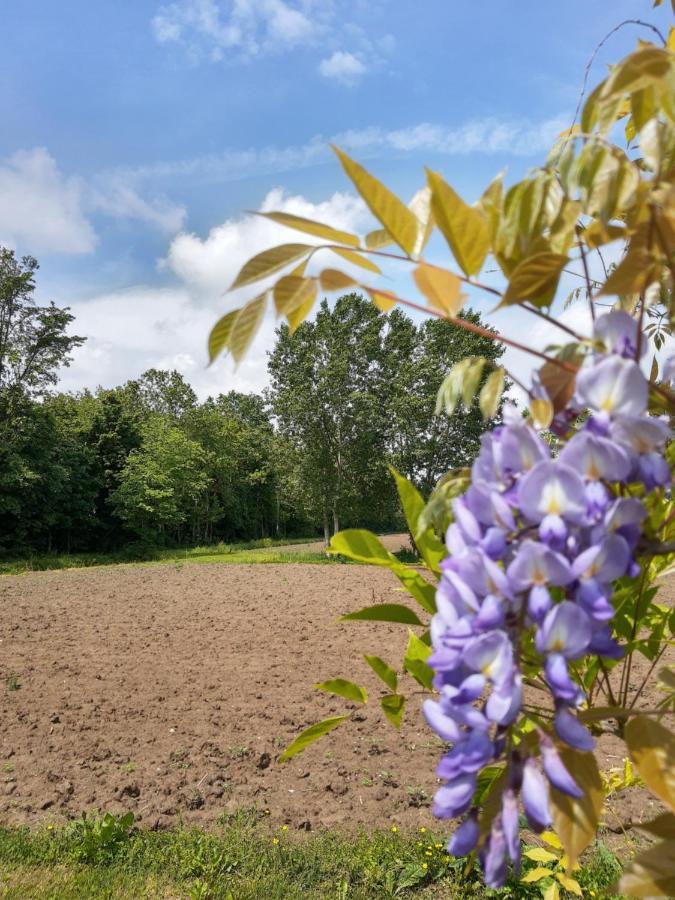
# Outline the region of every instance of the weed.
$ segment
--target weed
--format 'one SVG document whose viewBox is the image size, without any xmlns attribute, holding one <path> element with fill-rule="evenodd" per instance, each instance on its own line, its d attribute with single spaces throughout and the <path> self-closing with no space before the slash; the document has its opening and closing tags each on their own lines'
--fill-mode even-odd
<svg viewBox="0 0 675 900">
<path fill-rule="evenodd" d="M 109 861 L 116 855 L 122 845 L 129 840 L 134 820 L 134 812 L 128 812 L 120 817 L 107 812 L 102 816 L 95 815 L 89 819 L 84 813 L 81 818 L 72 822 L 68 827 L 74 839 L 72 849 L 72 855 L 79 861 L 90 863 L 97 863 Z"/>
<path fill-rule="evenodd" d="M 6 676 L 6 687 L 7 691 L 16 691 L 21 688 L 21 684 L 19 676 L 16 672 L 12 671 Z"/>
</svg>

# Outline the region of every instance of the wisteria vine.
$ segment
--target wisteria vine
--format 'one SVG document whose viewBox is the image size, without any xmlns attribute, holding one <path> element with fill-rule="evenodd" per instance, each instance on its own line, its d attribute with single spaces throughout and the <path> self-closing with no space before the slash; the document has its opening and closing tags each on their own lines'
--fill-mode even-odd
<svg viewBox="0 0 675 900">
<path fill-rule="evenodd" d="M 647 491 L 670 483 L 670 470 L 661 452 L 671 431 L 666 421 L 647 414 L 648 384 L 637 361 L 640 345 L 636 320 L 615 310 L 596 319 L 594 348 L 577 375 L 575 396 L 551 424 L 552 433 L 565 436 L 578 425 L 558 455 L 512 407 L 505 415 L 505 423 L 484 436 L 467 492 L 453 503 L 454 519 L 446 535 L 447 553 L 436 595 L 437 611 L 431 622 L 432 655 L 429 660 L 440 699 L 425 701 L 424 714 L 435 734 L 452 745 L 440 762 L 436 773 L 444 782 L 434 797 L 434 814 L 443 819 L 465 818 L 447 843 L 449 852 L 460 857 L 477 848 L 488 886 L 499 887 L 506 881 L 509 858 L 517 873 L 520 864 L 519 799 L 531 828 L 538 833 L 551 825 L 548 783 L 573 798 L 583 792 L 564 764 L 555 740 L 581 751 L 592 751 L 595 739 L 574 712 L 584 703 L 584 693 L 570 673 L 570 662 L 590 654 L 617 659 L 623 653 L 608 624 L 613 616 L 612 585 L 619 577 L 639 574 L 636 550 L 647 511 L 643 502 L 623 488 L 640 482 Z M 551 695 L 553 733 L 537 728 L 539 755 L 514 740 L 513 730 L 523 705 L 523 673 L 521 665 L 525 648 L 543 664 L 543 681 Z M 487 835 L 481 835 L 478 808 L 473 805 L 480 769 L 504 761 L 507 781 L 499 810 Z"/>
</svg>

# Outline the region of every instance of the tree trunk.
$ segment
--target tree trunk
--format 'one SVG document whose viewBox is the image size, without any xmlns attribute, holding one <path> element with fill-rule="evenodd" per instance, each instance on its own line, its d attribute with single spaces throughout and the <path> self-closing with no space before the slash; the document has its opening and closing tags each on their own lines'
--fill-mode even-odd
<svg viewBox="0 0 675 900">
<path fill-rule="evenodd" d="M 338 513 L 336 508 L 337 507 L 333 506 L 333 533 L 335 534 L 340 530 L 339 525 Z"/>
<path fill-rule="evenodd" d="M 330 542 L 330 531 L 328 515 L 327 509 L 324 506 L 323 517 L 323 522 L 324 538 L 325 546 L 328 547 Z"/>
</svg>

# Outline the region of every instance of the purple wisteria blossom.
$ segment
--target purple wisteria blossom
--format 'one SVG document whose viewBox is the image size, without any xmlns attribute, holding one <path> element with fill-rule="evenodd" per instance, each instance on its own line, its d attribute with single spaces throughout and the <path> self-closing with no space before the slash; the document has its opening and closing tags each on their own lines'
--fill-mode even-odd
<svg viewBox="0 0 675 900">
<path fill-rule="evenodd" d="M 574 662 L 589 654 L 615 658 L 622 652 L 611 632 L 613 583 L 619 578 L 640 573 L 635 554 L 646 512 L 643 502 L 627 490 L 627 485 L 643 485 L 647 491 L 670 483 L 670 471 L 661 453 L 671 431 L 666 423 L 647 414 L 648 384 L 637 362 L 638 331 L 636 321 L 623 312 L 611 312 L 595 321 L 594 350 L 577 375 L 575 396 L 554 421 L 553 430 L 566 438 L 563 450 L 555 457 L 544 440 L 514 410 L 505 411 L 504 424 L 483 436 L 468 492 L 453 502 L 454 520 L 445 536 L 448 555 L 442 564 L 436 596 L 437 610 L 430 629 L 433 650 L 429 660 L 439 698 L 424 703 L 424 716 L 435 733 L 450 746 L 438 765 L 437 776 L 444 781 L 434 799 L 434 814 L 445 819 L 465 816 L 448 843 L 448 852 L 461 856 L 477 849 L 489 887 L 503 886 L 510 863 L 517 873 L 520 861 L 519 802 L 531 827 L 538 832 L 550 826 L 549 785 L 574 798 L 582 793 L 557 750 L 560 745 L 591 752 L 595 741 L 576 713 L 586 697 L 574 673 Z M 529 652 L 537 655 L 542 679 L 551 695 L 549 717 L 536 719 L 536 744 L 521 742 L 516 727 L 524 703 L 520 652 L 529 631 Z M 499 810 L 482 838 L 475 799 L 478 775 L 484 766 L 504 764 L 506 780 Z M 675 365 L 665 366 L 675 382 Z"/>
</svg>

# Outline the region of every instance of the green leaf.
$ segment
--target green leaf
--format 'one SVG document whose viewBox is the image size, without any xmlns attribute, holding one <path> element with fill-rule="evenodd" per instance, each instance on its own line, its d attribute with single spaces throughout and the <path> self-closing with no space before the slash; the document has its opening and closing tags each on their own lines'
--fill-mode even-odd
<svg viewBox="0 0 675 900">
<path fill-rule="evenodd" d="M 292 275 L 283 277 L 274 285 L 273 294 L 276 311 L 278 315 L 287 315 L 308 304 L 313 305 L 317 295 L 317 288 L 315 279 Z"/>
<path fill-rule="evenodd" d="M 230 290 L 255 282 L 272 274 L 313 251 L 315 247 L 306 244 L 292 243 L 273 247 L 258 254 L 246 262 L 235 279 Z"/>
<path fill-rule="evenodd" d="M 556 872 L 555 877 L 564 888 L 569 892 L 583 897 L 582 889 L 577 880 L 561 872 Z"/>
<path fill-rule="evenodd" d="M 666 50 L 650 45 L 641 48 L 623 59 L 619 64 L 615 66 L 605 83 L 602 92 L 602 100 L 614 95 L 640 90 L 666 77 L 670 72 L 672 61 L 671 54 Z"/>
<path fill-rule="evenodd" d="M 390 292 L 382 291 L 368 287 L 366 289 L 375 305 L 384 313 L 388 312 L 396 305 L 398 298 Z"/>
<path fill-rule="evenodd" d="M 349 700 L 360 703 L 367 703 L 367 692 L 364 688 L 348 680 L 337 678 L 313 685 L 315 688 L 330 693 L 337 695 Z"/>
<path fill-rule="evenodd" d="M 332 538 L 328 549 L 328 553 L 339 554 L 353 560 L 369 564 L 390 567 L 399 563 L 391 553 L 389 553 L 376 535 L 366 529 L 347 529 L 336 533 Z"/>
<path fill-rule="evenodd" d="M 280 761 L 286 761 L 302 751 L 312 743 L 331 731 L 350 717 L 343 715 L 328 718 L 311 726 L 303 731 L 283 752 L 280 757 Z"/>
<path fill-rule="evenodd" d="M 367 607 L 355 612 L 344 615 L 340 617 L 340 621 L 354 621 L 358 620 L 369 621 L 383 621 L 409 625 L 420 626 L 423 624 L 414 612 L 407 607 L 397 604 L 382 603 Z"/>
<path fill-rule="evenodd" d="M 327 225 L 302 217 L 283 212 L 264 212 L 256 214 L 291 228 L 339 243 L 343 243 L 353 247 L 358 247 L 361 243 L 358 237 L 350 233 L 335 229 Z"/>
<path fill-rule="evenodd" d="M 212 363 L 222 350 L 227 349 L 229 342 L 230 336 L 234 322 L 240 310 L 236 309 L 225 314 L 216 324 L 211 331 L 208 342 L 209 362 Z"/>
<path fill-rule="evenodd" d="M 390 470 L 395 479 L 398 493 L 409 530 L 422 557 L 432 571 L 439 571 L 438 564 L 447 554 L 444 544 L 437 538 L 432 529 L 428 527 L 422 530 L 418 528 L 419 519 L 425 507 L 425 503 L 421 495 L 415 486 L 391 465 Z"/>
<path fill-rule="evenodd" d="M 365 238 L 365 244 L 367 248 L 376 250 L 381 249 L 395 243 L 389 232 L 385 229 L 377 229 L 368 233 Z"/>
<path fill-rule="evenodd" d="M 337 147 L 333 147 L 346 173 L 373 214 L 407 255 L 411 256 L 414 252 L 418 234 L 418 219 L 402 201 L 358 163 Z"/>
<path fill-rule="evenodd" d="M 250 301 L 240 310 L 232 325 L 229 340 L 229 345 L 232 355 L 237 363 L 242 359 L 256 334 L 264 315 L 268 295 L 264 293 Z"/>
<path fill-rule="evenodd" d="M 368 664 L 387 686 L 392 692 L 396 692 L 398 680 L 396 672 L 383 660 L 379 656 L 364 655 L 364 658 Z"/>
<path fill-rule="evenodd" d="M 654 845 L 640 854 L 627 865 L 617 887 L 617 893 L 634 897 L 675 897 L 675 856 L 672 843 L 664 843 Z"/>
<path fill-rule="evenodd" d="M 632 759 L 640 775 L 650 789 L 655 794 L 675 812 L 675 735 L 661 724 L 650 717 L 638 716 L 629 721 L 625 729 L 625 740 Z"/>
<path fill-rule="evenodd" d="M 411 594 L 424 610 L 433 615 L 436 611 L 435 594 L 435 587 L 424 579 L 421 574 L 412 568 L 399 564 L 396 566 L 392 566 L 392 570 L 403 586 L 406 591 Z"/>
<path fill-rule="evenodd" d="M 472 403 L 482 376 L 486 360 L 482 357 L 475 357 L 468 368 L 464 377 L 462 388 L 462 398 L 465 409 L 468 410 Z"/>
<path fill-rule="evenodd" d="M 372 273 L 381 274 L 381 270 L 373 261 L 359 253 L 343 248 L 334 247 L 330 250 L 349 262 Z"/>
<path fill-rule="evenodd" d="M 410 630 L 409 635 L 408 643 L 404 660 L 404 667 L 422 687 L 428 690 L 432 690 L 432 681 L 434 676 L 434 672 L 426 662 L 431 653 L 430 647 L 421 640 Z"/>
<path fill-rule="evenodd" d="M 444 269 L 431 265 L 423 263 L 413 271 L 413 277 L 418 288 L 431 306 L 451 316 L 456 316 L 460 311 L 467 297 L 461 294 L 461 281 L 458 276 Z"/>
<path fill-rule="evenodd" d="M 505 371 L 501 366 L 492 372 L 488 377 L 479 395 L 479 406 L 484 419 L 489 419 L 495 416 L 498 410 L 504 388 L 505 380 Z"/>
<path fill-rule="evenodd" d="M 547 306 L 551 303 L 556 291 L 561 272 L 568 261 L 567 256 L 549 252 L 541 252 L 527 258 L 518 264 L 511 275 L 508 287 L 502 298 L 498 308 L 530 301 L 537 306 Z"/>
<path fill-rule="evenodd" d="M 479 274 L 490 247 L 488 222 L 481 211 L 466 204 L 438 173 L 427 170 L 428 182 L 432 192 L 432 209 L 435 221 L 443 234 L 458 264 L 467 276 Z"/>
<path fill-rule="evenodd" d="M 563 763 L 584 793 L 580 799 L 572 798 L 556 789 L 551 790 L 551 809 L 555 830 L 562 843 L 568 859 L 568 871 L 572 870 L 580 855 L 594 839 L 597 831 L 604 798 L 603 786 L 594 753 L 584 753 L 567 748 L 560 752 Z"/>
<path fill-rule="evenodd" d="M 404 696 L 395 693 L 384 697 L 380 701 L 382 710 L 387 718 L 396 728 L 400 728 L 406 700 Z"/>
</svg>

